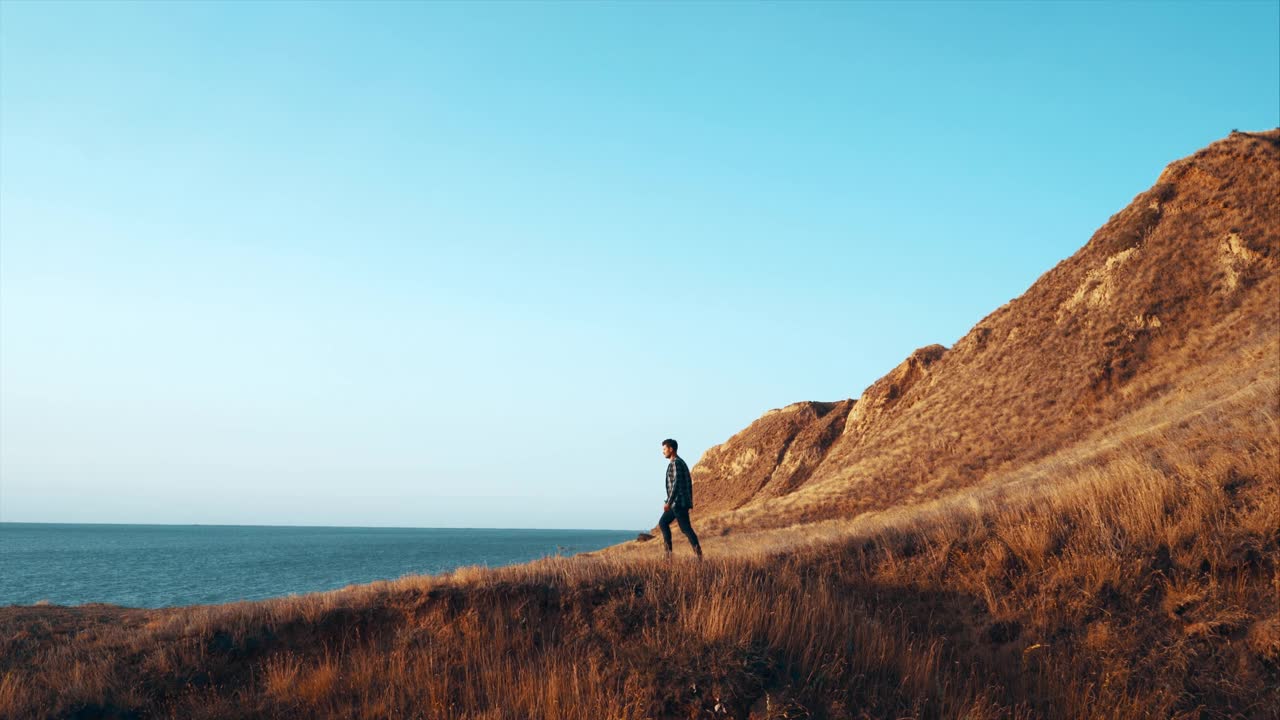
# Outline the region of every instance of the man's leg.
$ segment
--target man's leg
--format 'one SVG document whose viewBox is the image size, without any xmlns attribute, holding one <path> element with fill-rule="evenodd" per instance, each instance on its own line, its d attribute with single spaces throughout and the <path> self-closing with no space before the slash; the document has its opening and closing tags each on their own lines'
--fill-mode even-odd
<svg viewBox="0 0 1280 720">
<path fill-rule="evenodd" d="M 689 521 L 688 508 L 679 508 L 676 513 L 676 518 L 682 531 L 689 541 L 695 553 L 698 557 L 702 557 L 702 550 L 697 536 Z M 668 549 L 671 545 L 668 541 Z"/>
<path fill-rule="evenodd" d="M 662 535 L 665 549 L 665 551 L 669 556 L 672 551 L 672 538 L 670 528 L 670 524 L 677 516 L 670 510 L 666 510 L 660 518 L 658 525 Z"/>
</svg>

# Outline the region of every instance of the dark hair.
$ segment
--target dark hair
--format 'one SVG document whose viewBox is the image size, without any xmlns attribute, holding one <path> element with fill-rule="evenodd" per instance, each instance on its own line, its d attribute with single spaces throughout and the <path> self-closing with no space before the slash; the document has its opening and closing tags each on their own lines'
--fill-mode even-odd
<svg viewBox="0 0 1280 720">
<path fill-rule="evenodd" d="M 662 445 L 670 447 L 674 451 L 678 451 L 678 444 L 676 440 L 668 438 L 668 439 L 663 440 Z"/>
</svg>

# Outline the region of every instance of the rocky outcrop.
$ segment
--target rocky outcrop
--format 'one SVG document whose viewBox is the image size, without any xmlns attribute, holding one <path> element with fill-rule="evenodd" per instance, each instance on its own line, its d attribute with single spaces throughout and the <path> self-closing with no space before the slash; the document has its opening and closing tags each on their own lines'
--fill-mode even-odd
<svg viewBox="0 0 1280 720">
<path fill-rule="evenodd" d="M 801 402 L 768 412 L 724 443 L 708 449 L 694 466 L 693 477 L 696 503 L 701 513 L 732 510 L 753 499 L 778 496 L 799 489 L 819 465 L 834 441 L 841 433 L 854 401 L 848 399 L 837 402 Z"/>
<path fill-rule="evenodd" d="M 863 392 L 845 424 L 843 435 L 852 435 L 857 438 L 865 438 L 880 418 L 890 411 L 899 411 L 910 407 L 913 401 L 929 388 L 928 380 L 935 365 L 943 358 L 946 348 L 938 343 L 917 350 L 887 375 L 877 381 Z"/>
</svg>

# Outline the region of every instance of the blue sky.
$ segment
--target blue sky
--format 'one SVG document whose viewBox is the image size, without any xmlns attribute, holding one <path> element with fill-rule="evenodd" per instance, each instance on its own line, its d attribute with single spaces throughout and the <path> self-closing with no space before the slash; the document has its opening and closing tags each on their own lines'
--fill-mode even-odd
<svg viewBox="0 0 1280 720">
<path fill-rule="evenodd" d="M 854 397 L 918 346 L 954 340 L 1088 240 L 1093 231 L 1154 181 L 1164 165 L 1230 132 L 1280 125 L 1280 7 L 1275 3 L 736 4 L 647 3 L 481 4 L 27 3 L 0 3 L 0 521 L 650 528 L 662 508 L 661 438 L 677 437 L 689 462 L 769 409 L 802 400 Z"/>
</svg>

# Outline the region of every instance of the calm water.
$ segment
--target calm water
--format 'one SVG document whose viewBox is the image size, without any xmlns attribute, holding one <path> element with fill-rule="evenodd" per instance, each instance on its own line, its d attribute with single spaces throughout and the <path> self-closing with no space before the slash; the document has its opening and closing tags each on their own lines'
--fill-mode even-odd
<svg viewBox="0 0 1280 720">
<path fill-rule="evenodd" d="M 42 600 L 64 605 L 99 602 L 141 607 L 227 602 L 326 590 L 405 575 L 438 573 L 469 565 L 502 566 L 548 556 L 593 550 L 636 537 L 636 531 L 584 530 L 449 529 L 224 526 L 105 525 L 0 523 L 0 605 L 33 603 Z"/>
</svg>

